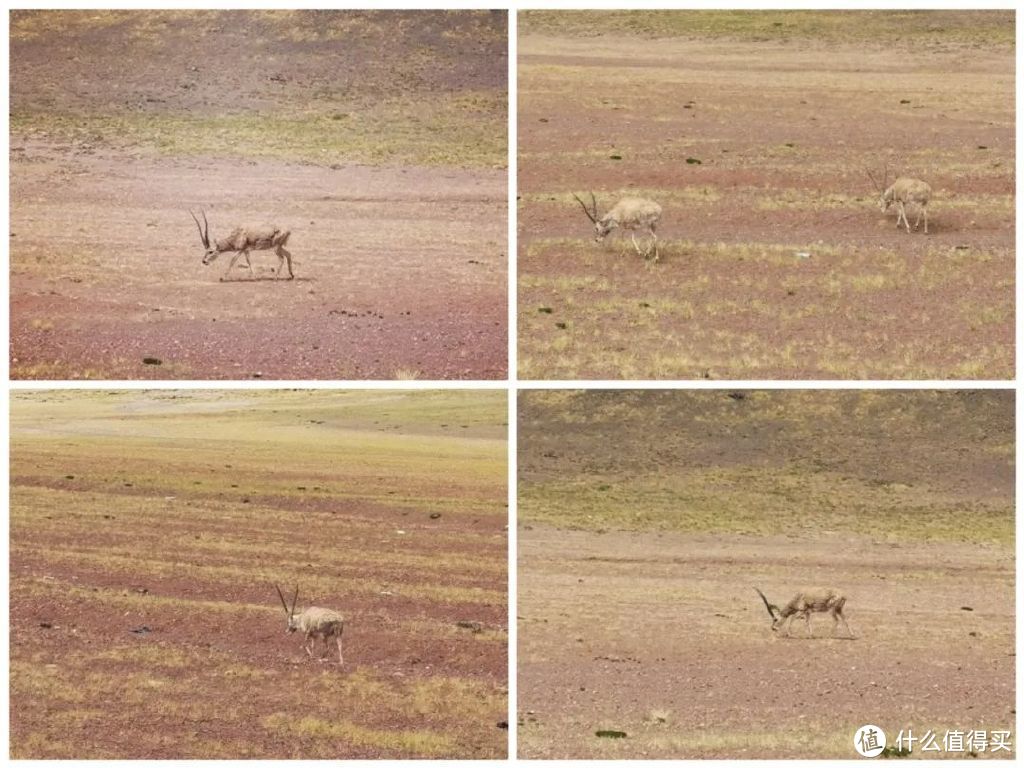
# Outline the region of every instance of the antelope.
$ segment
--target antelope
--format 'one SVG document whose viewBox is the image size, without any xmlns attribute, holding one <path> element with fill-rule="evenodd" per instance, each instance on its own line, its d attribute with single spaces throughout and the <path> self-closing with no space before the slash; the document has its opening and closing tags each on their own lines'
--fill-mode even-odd
<svg viewBox="0 0 1024 768">
<path fill-rule="evenodd" d="M 218 239 L 211 245 L 205 211 L 200 210 L 203 217 L 202 226 L 190 209 L 190 214 L 196 223 L 205 251 L 202 261 L 203 265 L 209 265 L 222 253 L 233 252 L 227 269 L 220 280 L 225 281 L 240 256 L 244 256 L 251 277 L 255 278 L 249 255 L 249 250 L 274 250 L 279 259 L 276 278 L 280 277 L 284 265 L 287 260 L 288 272 L 288 279 L 294 279 L 291 254 L 285 247 L 291 232 L 272 225 L 263 225 L 255 227 L 237 227 L 226 238 Z"/>
<path fill-rule="evenodd" d="M 603 216 L 599 216 L 595 195 L 591 193 L 591 207 L 587 206 L 577 195 L 573 195 L 595 227 L 595 241 L 600 243 L 613 230 L 617 228 L 630 231 L 632 242 L 638 254 L 647 259 L 653 249 L 654 261 L 658 261 L 660 257 L 655 229 L 661 217 L 662 209 L 658 203 L 644 198 L 623 198 Z M 645 232 L 650 234 L 652 241 L 650 246 L 642 251 L 636 240 L 636 232 Z"/>
<path fill-rule="evenodd" d="M 842 612 L 847 598 L 836 590 L 828 588 L 813 588 L 800 591 L 781 610 L 775 605 L 769 602 L 765 596 L 759 589 L 755 589 L 763 601 L 772 619 L 772 631 L 780 631 L 786 625 L 786 636 L 790 636 L 790 631 L 793 617 L 804 617 L 808 637 L 812 636 L 810 617 L 812 613 L 828 613 L 833 619 L 833 635 L 835 633 L 841 620 L 849 638 L 853 639 L 853 634 Z"/>
<path fill-rule="evenodd" d="M 931 187 L 926 183 L 920 180 L 908 177 L 897 178 L 891 186 L 885 186 L 888 182 L 888 168 L 886 168 L 882 184 L 878 184 L 874 176 L 868 171 L 869 177 L 880 194 L 880 208 L 884 213 L 895 203 L 898 213 L 896 227 L 899 228 L 901 219 L 906 227 L 906 231 L 910 233 L 910 227 L 906 214 L 906 205 L 914 205 L 917 209 L 917 217 L 913 229 L 917 230 L 923 215 L 924 221 L 924 233 L 928 234 L 928 217 L 927 206 L 931 196 Z"/>
<path fill-rule="evenodd" d="M 323 641 L 323 650 L 321 658 L 325 659 L 329 651 L 328 639 L 335 638 L 339 656 L 339 666 L 343 666 L 342 646 L 343 618 L 339 613 L 330 609 L 309 606 L 296 616 L 295 610 L 298 594 L 298 585 L 296 587 L 290 609 L 279 587 L 275 583 L 275 588 L 283 605 L 287 619 L 286 633 L 302 631 L 305 637 L 303 645 L 308 655 L 313 658 L 312 648 L 318 635 Z"/>
</svg>

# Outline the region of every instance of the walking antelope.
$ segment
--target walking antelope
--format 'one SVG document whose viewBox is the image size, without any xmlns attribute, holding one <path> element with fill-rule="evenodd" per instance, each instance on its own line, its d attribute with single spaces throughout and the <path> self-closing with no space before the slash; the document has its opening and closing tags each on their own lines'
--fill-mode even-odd
<svg viewBox="0 0 1024 768">
<path fill-rule="evenodd" d="M 854 637 L 842 611 L 847 598 L 834 589 L 822 588 L 813 588 L 800 591 L 781 610 L 775 605 L 769 602 L 765 596 L 759 589 L 755 589 L 763 601 L 772 619 L 771 631 L 780 631 L 786 626 L 786 636 L 790 635 L 791 624 L 794 617 L 804 617 L 808 637 L 812 636 L 810 617 L 812 613 L 828 613 L 833 619 L 833 635 L 841 620 L 849 638 Z"/>
<path fill-rule="evenodd" d="M 878 184 L 874 176 L 869 171 L 868 175 L 880 194 L 880 208 L 885 213 L 891 206 L 896 205 L 898 213 L 896 225 L 899 229 L 901 219 L 906 227 L 906 231 L 910 233 L 910 227 L 906 214 L 906 205 L 914 205 L 917 209 L 917 217 L 913 229 L 917 230 L 923 215 L 924 223 L 924 233 L 928 234 L 928 218 L 927 205 L 930 200 L 932 190 L 928 184 L 920 180 L 908 177 L 897 178 L 891 186 L 886 187 L 888 180 L 888 169 L 886 169 L 882 184 Z"/>
<path fill-rule="evenodd" d="M 279 259 L 276 277 L 279 279 L 286 261 L 288 268 L 288 279 L 294 279 L 291 254 L 285 247 L 291 232 L 272 225 L 263 225 L 255 227 L 236 227 L 226 238 L 215 239 L 211 246 L 205 211 L 200 210 L 204 220 L 202 226 L 190 209 L 190 214 L 196 223 L 205 251 L 202 263 L 209 266 L 220 254 L 229 252 L 233 253 L 227 269 L 220 280 L 225 281 L 240 256 L 244 256 L 251 277 L 255 277 L 249 255 L 249 250 L 274 250 Z"/>
<path fill-rule="evenodd" d="M 309 656 L 313 658 L 312 648 L 318 635 L 323 641 L 323 650 L 321 658 L 325 658 L 329 651 L 329 639 L 336 639 L 339 658 L 339 665 L 343 665 L 342 647 L 343 617 L 334 610 L 316 607 L 309 607 L 299 614 L 294 614 L 298 595 L 298 585 L 296 587 L 290 609 L 279 587 L 274 584 L 285 611 L 287 619 L 286 633 L 301 631 L 305 634 L 304 648 Z"/>
<path fill-rule="evenodd" d="M 655 230 L 662 213 L 662 207 L 657 203 L 647 199 L 630 197 L 621 199 L 616 205 L 603 216 L 599 216 L 595 195 L 590 192 L 591 204 L 589 208 L 576 194 L 572 195 L 582 207 L 585 213 L 595 226 L 595 242 L 601 242 L 613 230 L 617 228 L 630 231 L 632 242 L 638 254 L 646 258 L 653 252 L 655 262 L 659 259 L 658 239 Z M 650 234 L 651 243 L 646 250 L 642 250 L 636 240 L 637 232 Z"/>
</svg>

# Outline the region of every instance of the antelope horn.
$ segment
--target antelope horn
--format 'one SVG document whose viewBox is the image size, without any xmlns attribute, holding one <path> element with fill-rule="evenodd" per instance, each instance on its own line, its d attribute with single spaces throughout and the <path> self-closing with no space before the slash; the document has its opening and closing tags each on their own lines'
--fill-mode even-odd
<svg viewBox="0 0 1024 768">
<path fill-rule="evenodd" d="M 865 171 L 872 183 L 879 192 L 884 192 L 884 190 L 878 183 L 876 177 L 872 174 L 870 170 L 865 169 Z"/>
<path fill-rule="evenodd" d="M 205 210 L 201 209 L 204 221 L 204 230 L 203 237 L 205 246 L 209 249 L 209 242 L 208 223 L 207 218 L 205 214 Z"/>
<path fill-rule="evenodd" d="M 290 609 L 289 616 L 294 615 L 298 595 L 299 591 L 298 584 L 296 587 L 292 602 L 291 611 Z"/>
<path fill-rule="evenodd" d="M 287 604 L 283 595 L 279 587 L 275 584 L 275 588 L 277 592 L 282 603 L 284 609 L 287 615 L 289 613 Z"/>
<path fill-rule="evenodd" d="M 580 204 L 588 218 L 593 222 L 591 223 L 597 223 L 596 212 L 596 201 L 594 201 L 594 213 L 591 213 L 587 206 L 578 196 L 573 193 L 573 197 Z M 591 192 L 592 200 L 594 195 Z"/>
<path fill-rule="evenodd" d="M 771 604 L 760 590 L 756 588 L 754 588 L 761 598 L 765 605 L 767 609 L 772 620 L 774 621 L 776 617 L 775 613 L 776 607 Z"/>
<path fill-rule="evenodd" d="M 192 211 L 189 208 L 189 212 L 196 224 L 204 247 L 209 247 L 208 242 L 208 237 L 204 235 L 202 227 Z M 205 212 L 204 215 L 204 222 L 205 220 Z"/>
</svg>

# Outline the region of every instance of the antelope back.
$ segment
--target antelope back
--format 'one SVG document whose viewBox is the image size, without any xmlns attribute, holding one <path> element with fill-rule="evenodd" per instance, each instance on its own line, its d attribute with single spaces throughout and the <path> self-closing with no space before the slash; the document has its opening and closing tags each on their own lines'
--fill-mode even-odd
<svg viewBox="0 0 1024 768">
<path fill-rule="evenodd" d="M 306 634 L 333 634 L 339 631 L 343 623 L 343 618 L 340 613 L 329 609 L 314 607 L 309 607 L 296 618 L 299 628 Z"/>
<path fill-rule="evenodd" d="M 904 202 L 927 203 L 931 195 L 931 187 L 926 183 L 917 179 L 906 177 L 901 177 L 895 181 L 891 188 L 896 198 Z"/>
<path fill-rule="evenodd" d="M 614 207 L 605 218 L 613 219 L 621 223 L 626 222 L 646 220 L 656 220 L 660 217 L 662 210 L 660 205 L 653 201 L 641 198 L 622 198 Z"/>
</svg>

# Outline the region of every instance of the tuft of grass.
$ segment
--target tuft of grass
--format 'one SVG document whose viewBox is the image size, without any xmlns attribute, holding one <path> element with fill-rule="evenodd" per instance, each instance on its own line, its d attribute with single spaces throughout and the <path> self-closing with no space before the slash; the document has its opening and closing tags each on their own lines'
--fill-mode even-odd
<svg viewBox="0 0 1024 768">
<path fill-rule="evenodd" d="M 998 296 L 981 275 L 1005 270 L 1012 253 L 998 248 L 967 252 L 928 247 L 920 259 L 910 260 L 898 249 L 801 241 L 779 243 L 661 240 L 661 263 L 643 263 L 621 237 L 600 248 L 579 238 L 531 238 L 520 258 L 519 299 L 519 361 L 521 378 L 569 379 L 728 378 L 962 378 L 974 371 L 978 378 L 997 378 L 1013 370 L 1012 344 L 996 341 L 982 346 L 971 340 L 973 329 L 984 328 L 988 336 L 1012 339 L 1012 285 L 999 286 Z M 950 290 L 965 298 L 937 319 L 932 308 L 947 302 Z M 557 328 L 537 307 L 550 309 L 571 333 Z M 912 323 L 916 333 L 890 338 L 891 329 Z M 807 322 L 842 315 L 844 323 Z"/>
<path fill-rule="evenodd" d="M 442 734 L 426 730 L 378 729 L 364 727 L 348 721 L 331 721 L 309 716 L 300 717 L 282 712 L 270 715 L 261 722 L 264 728 L 287 739 L 311 739 L 332 742 L 340 742 L 362 748 L 381 749 L 400 756 L 431 757 L 453 756 L 455 745 L 452 739 Z"/>
</svg>

